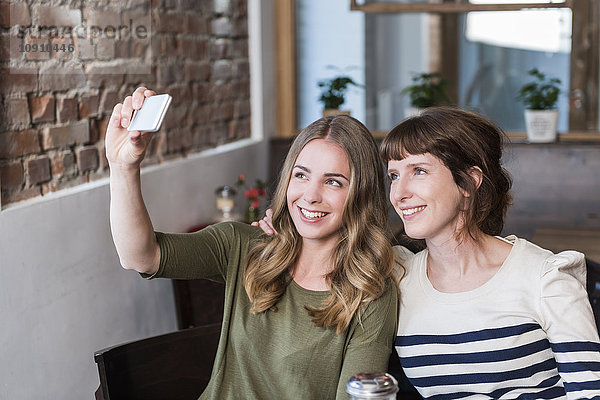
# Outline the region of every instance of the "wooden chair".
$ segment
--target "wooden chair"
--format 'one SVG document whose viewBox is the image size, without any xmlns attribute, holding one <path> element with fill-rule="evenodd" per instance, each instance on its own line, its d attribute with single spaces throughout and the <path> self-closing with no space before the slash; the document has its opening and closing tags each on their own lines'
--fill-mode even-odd
<svg viewBox="0 0 600 400">
<path fill-rule="evenodd" d="M 216 323 L 183 330 L 119 345 L 95 352 L 94 359 L 97 364 L 100 381 L 100 385 L 95 394 L 97 400 L 118 400 L 122 399 L 133 400 L 139 399 L 148 400 L 168 399 L 173 400 L 196 400 L 205 388 L 209 381 L 218 344 L 221 325 Z"/>
</svg>

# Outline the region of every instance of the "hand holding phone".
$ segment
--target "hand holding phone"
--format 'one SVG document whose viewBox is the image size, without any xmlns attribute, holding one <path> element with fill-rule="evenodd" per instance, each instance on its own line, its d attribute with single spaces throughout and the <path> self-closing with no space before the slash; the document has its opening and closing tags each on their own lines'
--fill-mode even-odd
<svg viewBox="0 0 600 400">
<path fill-rule="evenodd" d="M 167 110 L 171 102 L 172 98 L 169 94 L 165 94 L 148 97 L 144 101 L 141 109 L 134 111 L 133 117 L 131 122 L 127 129 L 128 131 L 155 132 L 159 130 Z"/>
</svg>

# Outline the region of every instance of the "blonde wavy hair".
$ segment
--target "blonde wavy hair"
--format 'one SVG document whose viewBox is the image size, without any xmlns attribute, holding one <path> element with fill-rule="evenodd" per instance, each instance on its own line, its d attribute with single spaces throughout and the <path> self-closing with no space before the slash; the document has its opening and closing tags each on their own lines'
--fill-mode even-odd
<svg viewBox="0 0 600 400">
<path fill-rule="evenodd" d="M 281 171 L 271 206 L 273 211 L 272 224 L 279 234 L 269 237 L 262 237 L 249 251 L 244 277 L 244 287 L 252 303 L 251 312 L 256 313 L 276 310 L 276 303 L 286 290 L 302 247 L 302 240 L 296 229 L 287 206 L 286 192 L 297 157 L 307 143 L 315 139 L 323 139 L 336 144 L 346 152 L 350 166 L 350 181 L 349 192 L 344 205 L 343 220 L 339 236 L 339 241 L 331 257 L 335 268 L 325 276 L 331 292 L 320 308 L 306 308 L 316 326 L 327 328 L 335 328 L 338 334 L 346 329 L 355 315 L 360 317 L 366 306 L 384 293 L 394 266 L 394 259 L 387 228 L 387 201 L 385 192 L 383 166 L 376 143 L 368 129 L 356 119 L 348 116 L 336 116 L 319 119 L 302 130 L 293 143 L 288 153 Z"/>
</svg>

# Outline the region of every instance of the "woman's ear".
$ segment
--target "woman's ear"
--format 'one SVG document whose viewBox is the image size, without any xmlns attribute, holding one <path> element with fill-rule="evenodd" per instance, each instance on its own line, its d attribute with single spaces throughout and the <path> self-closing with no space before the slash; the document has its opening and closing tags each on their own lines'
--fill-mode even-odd
<svg viewBox="0 0 600 400">
<path fill-rule="evenodd" d="M 474 183 L 477 190 L 479 188 L 482 182 L 483 178 L 483 173 L 480 167 L 476 166 L 472 166 L 467 172 L 473 180 Z"/>
<path fill-rule="evenodd" d="M 475 166 L 471 166 L 467 172 L 467 173 L 472 180 L 475 186 L 475 190 L 477 190 L 481 184 L 482 182 L 483 177 L 483 173 L 479 166 Z M 465 198 L 469 198 L 470 197 L 470 193 L 466 190 L 462 188 L 460 188 L 462 194 Z"/>
</svg>

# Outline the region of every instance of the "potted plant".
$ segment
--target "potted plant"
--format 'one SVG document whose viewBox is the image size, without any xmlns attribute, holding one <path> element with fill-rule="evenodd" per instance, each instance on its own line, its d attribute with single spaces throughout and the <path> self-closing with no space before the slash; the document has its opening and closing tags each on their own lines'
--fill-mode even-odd
<svg viewBox="0 0 600 400">
<path fill-rule="evenodd" d="M 412 84 L 402 90 L 401 94 L 408 94 L 412 108 L 406 111 L 407 116 L 417 114 L 419 109 L 423 109 L 429 107 L 449 104 L 450 100 L 446 93 L 446 87 L 448 82 L 439 72 L 432 72 L 430 73 L 414 73 L 412 76 Z"/>
<path fill-rule="evenodd" d="M 517 98 L 524 102 L 525 108 L 525 123 L 529 142 L 552 142 L 556 140 L 557 134 L 557 127 L 559 112 L 556 106 L 560 92 L 561 80 L 556 78 L 547 78 L 545 74 L 540 72 L 536 67 L 528 71 L 528 74 L 534 78 L 533 82 L 526 83 L 520 90 Z"/>
<path fill-rule="evenodd" d="M 319 100 L 323 105 L 323 116 L 342 114 L 350 115 L 350 111 L 346 110 L 340 110 L 340 106 L 345 103 L 345 95 L 350 86 L 362 87 L 362 85 L 358 84 L 349 75 L 339 75 L 332 78 L 318 81 L 318 87 L 321 88 L 321 94 Z"/>
</svg>

